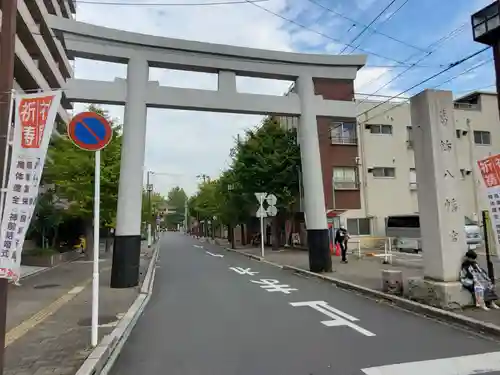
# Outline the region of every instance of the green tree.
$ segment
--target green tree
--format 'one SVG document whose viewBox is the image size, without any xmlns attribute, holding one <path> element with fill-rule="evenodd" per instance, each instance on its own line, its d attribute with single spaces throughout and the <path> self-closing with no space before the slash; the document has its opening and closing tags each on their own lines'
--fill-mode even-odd
<svg viewBox="0 0 500 375">
<path fill-rule="evenodd" d="M 263 121 L 259 129 L 247 131 L 243 140 L 238 139 L 237 143 L 231 151 L 232 163 L 230 169 L 226 171 L 216 180 L 200 184 L 197 193 L 189 199 L 190 214 L 202 220 L 217 216 L 221 222 L 231 227 L 244 222 L 251 216 L 255 215 L 258 205 L 255 195 L 256 192 L 273 193 L 277 198 L 278 215 L 273 221 L 273 246 L 279 246 L 279 225 L 289 214 L 293 213 L 299 194 L 299 172 L 301 160 L 296 131 L 283 129 L 276 121 L 269 117 Z"/>
<path fill-rule="evenodd" d="M 245 140 L 237 143 L 233 151 L 233 161 L 231 170 L 236 186 L 236 192 L 242 195 L 247 203 L 246 210 L 251 201 L 255 212 L 258 205 L 254 195 L 257 192 L 273 193 L 277 198 L 278 216 L 273 219 L 273 246 L 279 246 L 279 223 L 286 218 L 287 214 L 292 213 L 298 197 L 299 188 L 300 149 L 297 143 L 297 135 L 295 131 L 282 128 L 276 121 L 268 117 L 263 122 L 261 127 L 256 130 L 247 131 Z"/>
<path fill-rule="evenodd" d="M 145 224 L 143 230 L 146 231 L 147 229 L 146 223 L 151 223 L 154 231 L 155 227 L 155 219 L 158 213 L 166 207 L 166 200 L 164 196 L 157 192 L 153 191 L 149 193 L 145 190 L 143 190 L 142 205 L 142 222 Z M 149 216 L 149 199 L 151 199 L 151 216 Z"/>
<path fill-rule="evenodd" d="M 185 205 L 187 196 L 184 190 L 177 186 L 168 191 L 166 202 L 169 210 L 174 211 L 166 215 L 165 219 L 165 223 L 168 228 L 173 229 L 177 228 L 177 225 L 184 223 L 185 213 Z"/>
<path fill-rule="evenodd" d="M 52 248 L 56 248 L 58 239 L 58 231 L 59 225 L 63 222 L 65 215 L 64 205 L 59 200 L 51 190 L 39 195 L 39 197 L 36 204 L 34 216 L 30 226 L 28 236 L 34 235 L 38 244 L 43 248 L 44 248 L 50 245 Z"/>
<path fill-rule="evenodd" d="M 93 221 L 94 173 L 95 166 L 94 153 L 82 150 L 75 146 L 68 137 L 64 136 L 54 141 L 48 151 L 48 155 L 51 161 L 47 163 L 44 172 L 44 180 L 55 185 L 55 195 L 67 199 L 70 203 L 66 214 L 83 219 L 85 226 L 85 233 L 87 245 L 87 255 L 92 257 L 93 247 Z M 100 186 L 101 192 L 100 211 L 101 225 L 110 226 L 115 222 L 117 204 L 121 146 L 121 138 L 120 125 L 110 119 L 107 112 L 95 106 L 89 106 L 88 110 L 98 113 L 109 120 L 114 130 L 114 135 L 112 141 L 101 153 L 101 173 Z"/>
</svg>

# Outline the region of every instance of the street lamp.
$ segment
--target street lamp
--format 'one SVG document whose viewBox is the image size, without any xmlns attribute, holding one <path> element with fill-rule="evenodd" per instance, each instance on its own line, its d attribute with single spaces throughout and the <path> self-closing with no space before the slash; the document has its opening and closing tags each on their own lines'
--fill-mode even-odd
<svg viewBox="0 0 500 375">
<path fill-rule="evenodd" d="M 234 231 L 234 227 L 232 219 L 232 216 L 229 220 L 230 224 L 230 229 L 229 227 L 230 232 L 229 234 L 230 236 L 231 249 L 235 249 L 235 242 Z M 228 192 L 231 193 L 234 189 L 234 185 L 232 184 L 228 184 L 227 187 Z"/>
<path fill-rule="evenodd" d="M 500 1 L 497 0 L 472 15 L 471 20 L 473 36 L 474 41 L 491 46 L 493 50 L 497 95 L 497 105 L 500 112 L 500 99 L 497 94 L 500 94 Z M 488 233 L 490 229 L 487 211 L 483 211 L 482 216 L 487 266 L 489 278 L 494 282 L 495 278 L 493 265 L 489 248 Z"/>
<path fill-rule="evenodd" d="M 479 43 L 485 44 L 493 48 L 494 63 L 495 69 L 497 93 L 500 93 L 500 1 L 496 1 L 482 9 L 471 16 L 471 20 L 473 36 L 473 40 Z M 500 109 L 500 102 L 497 96 L 499 111 Z"/>
<path fill-rule="evenodd" d="M 500 38 L 500 18 L 499 14 L 500 6 L 500 2 L 496 1 L 470 16 L 473 30 L 473 35 L 474 41 L 491 46 L 497 45 Z"/>
</svg>

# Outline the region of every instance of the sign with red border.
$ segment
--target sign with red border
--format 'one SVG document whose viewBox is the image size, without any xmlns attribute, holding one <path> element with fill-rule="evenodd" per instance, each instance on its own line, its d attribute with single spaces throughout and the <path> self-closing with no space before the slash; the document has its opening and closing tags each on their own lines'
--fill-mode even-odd
<svg viewBox="0 0 500 375">
<path fill-rule="evenodd" d="M 113 131 L 109 122 L 109 121 L 102 116 L 94 112 L 82 112 L 73 117 L 67 128 L 69 137 L 78 148 L 89 151 L 100 151 L 108 145 L 112 138 Z"/>
</svg>

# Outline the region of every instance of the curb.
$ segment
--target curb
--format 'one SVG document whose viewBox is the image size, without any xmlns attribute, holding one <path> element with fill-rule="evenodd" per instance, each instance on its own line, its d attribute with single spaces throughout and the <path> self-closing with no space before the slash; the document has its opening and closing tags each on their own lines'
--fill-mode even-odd
<svg viewBox="0 0 500 375">
<path fill-rule="evenodd" d="M 266 260 L 257 255 L 249 254 L 230 248 L 224 248 L 224 249 L 247 257 L 282 269 L 287 270 L 321 279 L 329 282 L 343 289 L 356 292 L 367 296 L 388 302 L 405 310 L 464 327 L 471 329 L 476 332 L 488 334 L 500 339 L 500 326 L 490 323 L 484 322 L 445 310 L 423 304 L 397 296 L 388 294 L 346 281 L 305 270 L 297 267 L 286 265 L 280 265 Z"/>
<path fill-rule="evenodd" d="M 93 350 L 78 370 L 75 375 L 106 375 L 111 369 L 131 332 L 145 308 L 151 296 L 153 288 L 156 266 L 159 254 L 159 241 L 154 248 L 154 252 L 149 264 L 139 295 L 115 328 L 111 333 L 105 336 L 98 345 Z"/>
</svg>

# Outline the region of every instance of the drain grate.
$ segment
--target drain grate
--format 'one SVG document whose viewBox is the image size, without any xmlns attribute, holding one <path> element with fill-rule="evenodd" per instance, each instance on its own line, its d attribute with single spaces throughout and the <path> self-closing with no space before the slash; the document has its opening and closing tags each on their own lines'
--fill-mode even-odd
<svg viewBox="0 0 500 375">
<path fill-rule="evenodd" d="M 37 289 L 44 289 L 55 288 L 61 286 L 60 284 L 43 284 L 39 285 L 36 285 L 32 288 Z"/>
<path fill-rule="evenodd" d="M 109 315 L 105 315 L 103 316 L 99 316 L 98 321 L 98 325 L 103 325 L 113 323 L 117 321 L 119 317 L 115 316 Z M 77 324 L 80 326 L 86 327 L 90 327 L 91 325 L 91 318 L 86 318 L 79 320 Z"/>
</svg>

